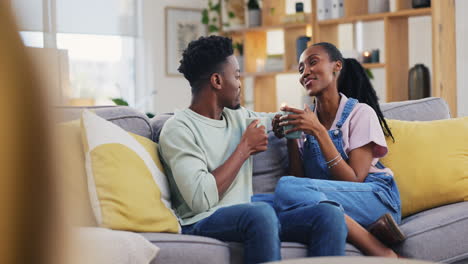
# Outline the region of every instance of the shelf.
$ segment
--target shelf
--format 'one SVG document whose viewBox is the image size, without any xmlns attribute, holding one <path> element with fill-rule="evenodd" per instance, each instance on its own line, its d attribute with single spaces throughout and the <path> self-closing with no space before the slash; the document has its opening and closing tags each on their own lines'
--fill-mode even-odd
<svg viewBox="0 0 468 264">
<path fill-rule="evenodd" d="M 252 77 L 267 76 L 271 76 L 281 74 L 295 74 L 295 73 L 299 74 L 300 73 L 296 70 L 291 70 L 287 71 L 271 72 L 255 72 L 251 73 L 243 72 L 241 73 L 241 77 Z"/>
<path fill-rule="evenodd" d="M 333 19 L 318 21 L 318 25 L 331 25 L 340 24 L 353 23 L 361 21 L 369 21 L 382 20 L 386 18 L 398 18 L 405 17 L 422 16 L 431 15 L 432 11 L 430 7 L 428 8 L 410 9 L 393 12 L 370 14 L 341 18 L 337 19 Z"/>
<path fill-rule="evenodd" d="M 294 28 L 306 27 L 312 24 L 305 22 L 303 23 L 291 23 L 280 25 L 269 26 L 265 26 L 246 28 L 239 29 L 233 30 L 228 30 L 223 32 L 229 34 L 234 34 L 248 32 L 253 32 L 258 31 L 262 32 L 265 31 L 276 30 Z"/>
<path fill-rule="evenodd" d="M 284 71 L 264 72 L 252 72 L 246 73 L 248 72 L 243 72 L 241 73 L 241 77 L 250 77 L 269 76 L 281 74 L 298 74 L 300 73 L 296 70 L 290 70 L 288 71 Z M 383 63 L 366 63 L 362 64 L 362 66 L 367 69 L 380 68 L 385 68 L 385 64 Z"/>
<path fill-rule="evenodd" d="M 367 69 L 378 68 L 384 68 L 385 66 L 385 64 L 383 63 L 363 63 L 362 66 Z"/>
</svg>

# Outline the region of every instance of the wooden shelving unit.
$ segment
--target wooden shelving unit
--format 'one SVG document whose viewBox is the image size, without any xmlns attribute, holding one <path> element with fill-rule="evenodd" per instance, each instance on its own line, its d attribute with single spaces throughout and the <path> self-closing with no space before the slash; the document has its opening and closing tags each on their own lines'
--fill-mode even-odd
<svg viewBox="0 0 468 264">
<path fill-rule="evenodd" d="M 383 63 L 366 63 L 362 64 L 363 67 L 368 69 L 381 68 L 385 68 L 385 64 Z"/>
<path fill-rule="evenodd" d="M 331 19 L 322 21 L 318 21 L 319 26 L 320 25 L 344 24 L 350 23 L 354 23 L 362 21 L 373 21 L 382 20 L 388 17 L 391 18 L 405 17 L 424 16 L 431 15 L 431 8 L 422 8 L 420 9 L 414 9 L 404 10 L 393 12 L 380 13 L 374 14 L 368 14 L 342 18 L 338 19 Z"/>
<path fill-rule="evenodd" d="M 407 79 L 409 67 L 408 18 L 419 16 L 432 16 L 432 45 L 433 49 L 432 96 L 443 97 L 449 104 L 452 114 L 456 117 L 456 89 L 455 6 L 454 0 L 432 0 L 431 8 L 412 9 L 410 0 L 397 0 L 397 11 L 375 14 L 367 14 L 367 1 L 361 0 L 344 0 L 345 14 L 343 18 L 317 21 L 315 13 L 317 0 L 305 0 L 311 1 L 312 13 L 307 15 L 307 22 L 285 25 L 281 23 L 284 13 L 285 0 L 263 0 L 263 19 L 261 27 L 244 29 L 227 32 L 235 41 L 244 41 L 244 72 L 241 76 L 254 78 L 254 111 L 276 111 L 276 74 L 297 73 L 296 48 L 296 39 L 300 36 L 304 36 L 312 30 L 312 43 L 325 41 L 338 44 L 338 27 L 342 24 L 353 24 L 363 21 L 384 21 L 385 53 L 380 55 L 385 63 L 362 64 L 366 68 L 373 69 L 380 68 L 385 70 L 386 82 L 386 95 L 387 101 L 400 101 L 408 99 Z M 272 72 L 257 72 L 259 62 L 265 62 L 267 56 L 266 51 L 266 32 L 271 30 L 283 30 L 285 51 L 283 55 L 284 66 L 282 71 Z M 270 16 L 266 13 L 271 7 L 276 7 L 276 16 Z"/>
</svg>

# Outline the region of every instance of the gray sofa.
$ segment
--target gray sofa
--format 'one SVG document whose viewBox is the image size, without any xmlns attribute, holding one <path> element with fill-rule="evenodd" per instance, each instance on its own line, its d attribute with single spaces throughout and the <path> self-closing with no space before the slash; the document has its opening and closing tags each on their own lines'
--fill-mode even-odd
<svg viewBox="0 0 468 264">
<path fill-rule="evenodd" d="M 447 263 L 468 263 L 468 202 L 463 202 L 436 208 L 419 213 L 403 219 L 401 227 L 407 236 L 405 241 L 394 248 L 396 252 L 406 257 Z M 224 242 L 214 239 L 195 236 L 159 233 L 142 233 L 142 235 L 161 249 L 153 263 L 175 264 L 184 263 L 242 263 L 243 247 L 238 243 Z M 286 169 L 288 165 L 286 146 L 284 139 L 280 140 L 270 134 L 268 151 L 258 154 L 254 158 L 253 188 L 255 193 L 272 192 L 279 178 L 287 174 Z M 171 115 L 167 114 L 158 115 L 150 120 L 143 114 L 127 107 L 96 107 L 95 112 L 99 115 L 129 131 L 150 138 L 157 143 L 159 137 L 159 133 L 164 123 Z M 447 105 L 441 98 L 427 98 L 421 100 L 387 103 L 381 106 L 386 118 L 412 121 L 417 120 L 424 121 L 450 118 L 450 113 Z M 306 249 L 303 244 L 290 242 L 282 242 L 282 255 L 283 259 L 306 257 Z M 78 119 L 80 108 L 66 108 L 65 113 L 65 120 Z M 348 243 L 346 249 L 347 255 L 363 255 L 360 251 Z"/>
</svg>

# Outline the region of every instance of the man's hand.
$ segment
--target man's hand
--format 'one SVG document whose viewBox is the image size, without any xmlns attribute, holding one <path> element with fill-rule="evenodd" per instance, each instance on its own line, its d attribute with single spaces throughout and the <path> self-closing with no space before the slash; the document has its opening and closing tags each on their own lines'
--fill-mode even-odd
<svg viewBox="0 0 468 264">
<path fill-rule="evenodd" d="M 267 150 L 268 140 L 268 136 L 265 132 L 265 126 L 256 127 L 261 122 L 258 120 L 254 120 L 247 128 L 243 135 L 241 139 L 240 145 L 244 145 L 249 156 Z"/>
</svg>

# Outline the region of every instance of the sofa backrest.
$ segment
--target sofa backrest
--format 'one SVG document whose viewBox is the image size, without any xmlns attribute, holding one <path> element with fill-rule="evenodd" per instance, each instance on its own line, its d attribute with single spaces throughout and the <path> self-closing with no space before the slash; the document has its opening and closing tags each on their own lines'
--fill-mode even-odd
<svg viewBox="0 0 468 264">
<path fill-rule="evenodd" d="M 269 146 L 267 151 L 257 154 L 253 158 L 254 163 L 253 172 L 253 183 L 254 193 L 258 193 L 273 192 L 279 178 L 287 174 L 288 162 L 287 148 L 285 139 L 277 139 L 271 131 L 269 137 Z M 150 120 L 142 113 L 130 107 L 114 106 L 109 107 L 90 107 L 96 114 L 118 125 L 126 130 L 151 139 L 158 143 L 160 132 L 164 124 L 173 114 L 160 114 Z M 385 117 L 389 119 L 395 119 L 413 121 L 426 121 L 451 118 L 447 103 L 443 99 L 431 97 L 418 100 L 386 103 L 382 104 L 381 108 Z M 63 114 L 63 121 L 78 119 L 84 107 L 64 107 L 59 109 Z"/>
<path fill-rule="evenodd" d="M 264 193 L 273 192 L 277 182 L 282 176 L 287 175 L 288 160 L 286 140 L 278 140 L 271 131 L 269 137 L 269 146 L 267 151 L 258 154 L 254 156 L 253 175 L 253 187 L 254 193 Z M 381 108 L 385 117 L 389 119 L 394 119 L 412 121 L 426 121 L 450 118 L 449 108 L 446 102 L 440 98 L 431 97 L 418 100 L 411 100 L 399 102 L 394 102 L 381 104 Z"/>
<path fill-rule="evenodd" d="M 130 107 L 122 106 L 97 106 L 95 107 L 58 107 L 57 109 L 59 112 L 58 116 L 60 122 L 75 120 L 80 118 L 83 109 L 88 109 L 94 112 L 99 116 L 121 127 L 125 130 L 153 140 L 153 129 L 151 125 L 148 117 L 144 114 Z"/>
<path fill-rule="evenodd" d="M 393 119 L 411 121 L 428 121 L 435 120 L 446 119 L 450 118 L 450 113 L 449 108 L 446 102 L 442 98 L 432 97 L 416 100 L 412 100 L 397 102 L 385 103 L 381 105 L 382 111 L 386 119 Z"/>
</svg>

